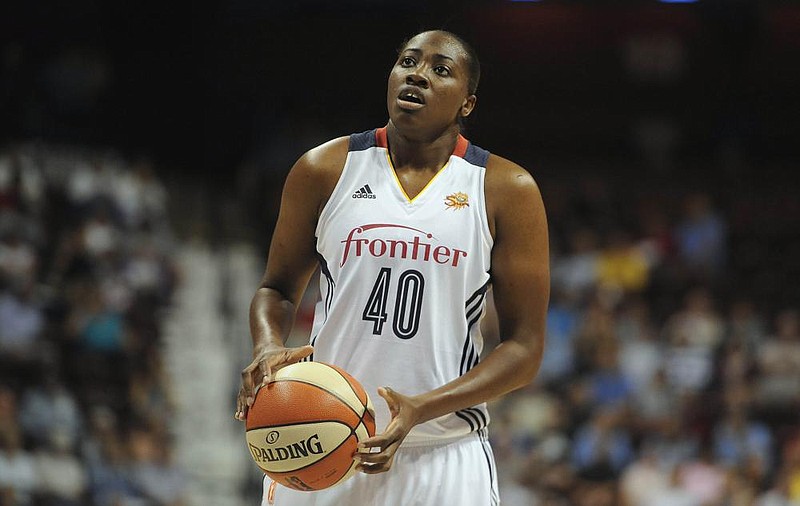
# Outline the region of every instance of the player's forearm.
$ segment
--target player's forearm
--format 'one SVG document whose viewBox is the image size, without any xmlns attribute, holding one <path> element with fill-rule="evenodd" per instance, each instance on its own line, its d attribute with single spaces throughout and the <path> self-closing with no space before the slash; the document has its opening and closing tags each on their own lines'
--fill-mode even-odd
<svg viewBox="0 0 800 506">
<path fill-rule="evenodd" d="M 530 383 L 538 371 L 541 361 L 543 348 L 541 344 L 544 340 L 537 340 L 537 344 L 529 344 L 514 340 L 507 340 L 494 349 L 485 359 L 467 373 L 437 389 L 414 397 L 421 417 L 418 423 L 423 423 L 443 415 L 473 406 L 496 398 Z"/>
<path fill-rule="evenodd" d="M 283 346 L 293 324 L 295 315 L 295 306 L 279 291 L 273 288 L 261 287 L 257 291 L 251 302 L 249 316 L 250 329 L 253 345 L 253 352 L 254 356 L 265 348 L 275 346 Z"/>
</svg>

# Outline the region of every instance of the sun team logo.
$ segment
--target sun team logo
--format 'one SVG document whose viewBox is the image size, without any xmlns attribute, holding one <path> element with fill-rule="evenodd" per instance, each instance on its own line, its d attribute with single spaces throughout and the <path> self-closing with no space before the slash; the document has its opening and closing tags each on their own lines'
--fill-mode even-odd
<svg viewBox="0 0 800 506">
<path fill-rule="evenodd" d="M 468 195 L 462 192 L 457 192 L 450 195 L 446 196 L 444 202 L 447 210 L 451 209 L 455 210 L 462 209 L 469 206 L 469 199 Z"/>
<path fill-rule="evenodd" d="M 344 245 L 340 267 L 343 267 L 350 258 L 363 256 L 382 257 L 397 259 L 407 259 L 425 262 L 431 262 L 452 267 L 458 267 L 460 259 L 467 256 L 467 252 L 457 248 L 433 244 L 435 237 L 431 234 L 415 228 L 396 224 L 366 224 L 352 229 L 341 243 Z M 414 236 L 409 239 L 403 239 L 397 238 L 398 229 Z M 387 237 L 390 233 L 382 229 L 396 229 L 391 231 L 391 238 Z M 380 238 L 381 232 L 387 232 L 385 236 Z"/>
</svg>

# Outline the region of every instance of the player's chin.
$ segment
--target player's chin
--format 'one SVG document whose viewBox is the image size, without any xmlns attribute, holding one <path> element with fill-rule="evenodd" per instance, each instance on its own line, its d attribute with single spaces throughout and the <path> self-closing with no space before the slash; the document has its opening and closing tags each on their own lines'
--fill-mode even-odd
<svg viewBox="0 0 800 506">
<path fill-rule="evenodd" d="M 408 108 L 402 107 L 396 103 L 390 104 L 389 110 L 390 117 L 396 125 L 399 122 L 417 122 L 424 121 L 428 115 L 425 107 L 421 108 Z"/>
</svg>

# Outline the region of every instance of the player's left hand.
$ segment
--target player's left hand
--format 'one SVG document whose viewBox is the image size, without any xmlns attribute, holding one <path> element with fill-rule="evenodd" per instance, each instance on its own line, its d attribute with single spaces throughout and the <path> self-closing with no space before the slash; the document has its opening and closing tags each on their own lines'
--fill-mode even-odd
<svg viewBox="0 0 800 506">
<path fill-rule="evenodd" d="M 420 411 L 417 405 L 411 397 L 400 394 L 387 387 L 378 388 L 378 394 L 387 402 L 392 418 L 383 433 L 367 439 L 361 442 L 354 458 L 359 461 L 356 469 L 367 474 L 375 474 L 385 472 L 391 468 L 395 453 L 411 429 L 420 421 Z"/>
</svg>

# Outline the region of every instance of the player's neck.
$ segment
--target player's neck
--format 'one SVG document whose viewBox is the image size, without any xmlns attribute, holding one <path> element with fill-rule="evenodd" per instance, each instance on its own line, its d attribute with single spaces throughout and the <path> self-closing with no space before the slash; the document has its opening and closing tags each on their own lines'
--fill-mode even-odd
<svg viewBox="0 0 800 506">
<path fill-rule="evenodd" d="M 396 170 L 406 169 L 419 170 L 439 170 L 448 160 L 455 148 L 459 133 L 458 126 L 448 129 L 431 139 L 412 139 L 402 133 L 390 122 L 387 126 L 387 137 L 391 159 Z"/>
</svg>

